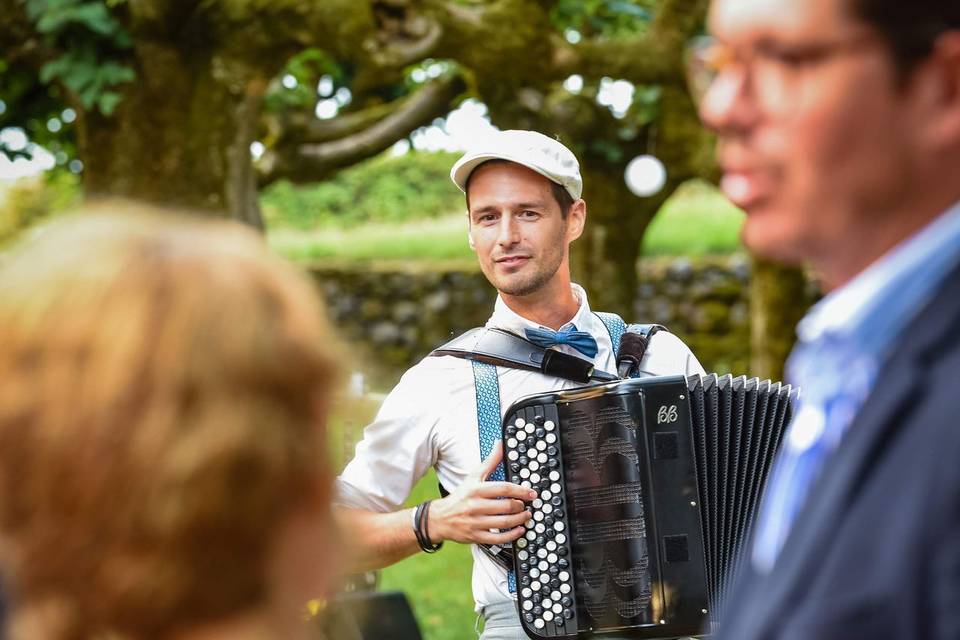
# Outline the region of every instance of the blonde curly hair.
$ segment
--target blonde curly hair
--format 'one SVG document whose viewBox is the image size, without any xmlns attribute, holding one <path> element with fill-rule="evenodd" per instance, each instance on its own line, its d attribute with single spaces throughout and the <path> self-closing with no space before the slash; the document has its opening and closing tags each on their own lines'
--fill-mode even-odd
<svg viewBox="0 0 960 640">
<path fill-rule="evenodd" d="M 0 263 L 0 551 L 14 611 L 12 637 L 35 634 L 18 632 L 18 619 L 44 620 L 44 638 L 160 637 L 183 625 L 218 619 L 257 605 L 268 596 L 267 558 L 277 526 L 305 504 L 329 504 L 330 476 L 326 458 L 324 420 L 335 373 L 336 347 L 310 280 L 267 252 L 259 235 L 235 223 L 188 218 L 126 204 L 113 204 L 55 223 Z"/>
</svg>

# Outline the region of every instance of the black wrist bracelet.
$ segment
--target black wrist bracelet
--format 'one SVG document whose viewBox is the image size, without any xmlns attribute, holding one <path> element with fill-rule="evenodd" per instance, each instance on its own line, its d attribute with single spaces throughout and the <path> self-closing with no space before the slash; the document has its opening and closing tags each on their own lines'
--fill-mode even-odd
<svg viewBox="0 0 960 640">
<path fill-rule="evenodd" d="M 442 547 L 442 541 L 434 545 L 429 538 L 428 525 L 428 521 L 430 501 L 426 501 L 418 506 L 415 512 L 414 519 L 414 531 L 421 550 L 427 553 L 434 553 Z"/>
</svg>

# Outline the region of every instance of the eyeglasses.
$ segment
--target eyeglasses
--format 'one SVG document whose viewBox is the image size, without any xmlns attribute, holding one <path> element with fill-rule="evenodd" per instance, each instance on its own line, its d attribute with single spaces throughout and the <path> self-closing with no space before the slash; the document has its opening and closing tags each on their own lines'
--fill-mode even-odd
<svg viewBox="0 0 960 640">
<path fill-rule="evenodd" d="M 812 72 L 838 56 L 853 54 L 879 43 L 879 37 L 872 33 L 866 33 L 857 37 L 841 41 L 788 44 L 763 43 L 748 49 L 735 47 L 709 36 L 700 37 L 691 41 L 687 48 L 686 57 L 687 80 L 694 100 L 699 108 L 707 94 L 721 78 L 736 72 L 741 83 L 764 113 L 773 116 L 789 115 L 803 100 L 805 87 Z"/>
</svg>

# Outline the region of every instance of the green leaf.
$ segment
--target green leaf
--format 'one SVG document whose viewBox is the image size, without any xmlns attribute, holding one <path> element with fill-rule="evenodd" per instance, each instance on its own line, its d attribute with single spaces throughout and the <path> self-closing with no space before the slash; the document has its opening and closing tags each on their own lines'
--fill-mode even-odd
<svg viewBox="0 0 960 640">
<path fill-rule="evenodd" d="M 111 91 L 107 91 L 99 95 L 98 105 L 99 110 L 104 116 L 111 116 L 121 99 L 121 95 L 119 93 Z"/>
</svg>

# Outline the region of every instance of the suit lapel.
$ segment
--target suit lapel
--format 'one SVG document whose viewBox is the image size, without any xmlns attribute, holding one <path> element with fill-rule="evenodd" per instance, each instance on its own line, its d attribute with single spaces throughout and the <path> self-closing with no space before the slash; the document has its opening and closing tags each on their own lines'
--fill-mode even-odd
<svg viewBox="0 0 960 640">
<path fill-rule="evenodd" d="M 936 296 L 910 325 L 880 373 L 869 397 L 849 428 L 839 449 L 828 461 L 825 469 L 811 491 L 811 498 L 800 512 L 781 554 L 769 575 L 762 577 L 752 573 L 754 588 L 750 591 L 756 596 L 751 603 L 740 598 L 736 615 L 750 615 L 753 621 L 749 626 L 765 635 L 775 630 L 778 620 L 787 612 L 816 566 L 811 560 L 822 554 L 819 550 L 829 547 L 829 537 L 869 473 L 871 463 L 877 459 L 884 444 L 903 422 L 906 407 L 919 401 L 924 392 L 925 361 L 935 357 L 940 344 L 954 333 L 960 318 L 960 268 L 951 274 Z"/>
</svg>

